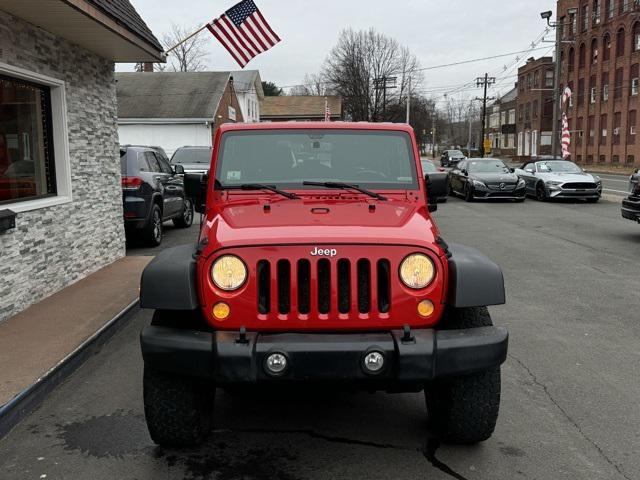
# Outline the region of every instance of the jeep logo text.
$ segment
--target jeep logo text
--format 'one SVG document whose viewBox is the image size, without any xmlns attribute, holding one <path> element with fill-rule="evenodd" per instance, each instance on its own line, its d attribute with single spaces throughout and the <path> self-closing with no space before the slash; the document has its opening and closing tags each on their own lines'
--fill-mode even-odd
<svg viewBox="0 0 640 480">
<path fill-rule="evenodd" d="M 310 253 L 311 256 L 323 256 L 334 257 L 338 254 L 336 249 L 321 249 L 317 247 L 312 251 Z"/>
</svg>

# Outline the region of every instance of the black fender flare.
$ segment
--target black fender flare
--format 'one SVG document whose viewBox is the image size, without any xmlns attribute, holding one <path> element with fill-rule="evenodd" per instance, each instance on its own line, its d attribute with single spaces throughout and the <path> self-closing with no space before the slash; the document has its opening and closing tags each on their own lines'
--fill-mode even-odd
<svg viewBox="0 0 640 480">
<path fill-rule="evenodd" d="M 449 250 L 450 256 L 448 260 L 449 270 L 449 284 L 447 300 L 447 304 L 456 308 L 477 307 L 481 306 L 500 305 L 505 303 L 505 295 L 504 278 L 501 268 L 495 263 L 476 249 L 458 244 L 449 244 Z"/>
<path fill-rule="evenodd" d="M 197 252 L 198 247 L 195 243 L 166 249 L 159 254 L 147 265 L 142 274 L 140 289 L 140 307 L 147 309 L 194 311 L 199 307 L 199 303 L 197 291 L 196 268 Z"/>
</svg>

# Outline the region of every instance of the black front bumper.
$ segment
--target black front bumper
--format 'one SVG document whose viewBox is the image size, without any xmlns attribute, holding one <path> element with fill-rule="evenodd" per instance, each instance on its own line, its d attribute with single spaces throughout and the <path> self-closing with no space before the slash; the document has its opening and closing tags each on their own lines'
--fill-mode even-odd
<svg viewBox="0 0 640 480">
<path fill-rule="evenodd" d="M 281 381 L 309 381 L 381 383 L 386 385 L 409 384 L 421 384 L 434 379 L 466 374 L 499 366 L 507 359 L 508 331 L 502 327 L 486 327 L 461 330 L 439 331 L 429 329 L 411 330 L 411 340 L 406 340 L 402 331 L 338 334 L 310 333 L 287 333 L 269 334 L 247 333 L 243 340 L 237 332 L 201 332 L 152 326 L 146 326 L 141 333 L 142 352 L 145 364 L 157 369 L 183 375 L 210 378 L 221 384 L 274 382 Z M 282 353 L 288 358 L 288 368 L 283 374 L 276 376 L 268 374 L 265 367 L 266 358 L 273 353 Z M 377 375 L 366 372 L 363 363 L 364 357 L 374 350 L 385 356 L 385 367 Z"/>
</svg>

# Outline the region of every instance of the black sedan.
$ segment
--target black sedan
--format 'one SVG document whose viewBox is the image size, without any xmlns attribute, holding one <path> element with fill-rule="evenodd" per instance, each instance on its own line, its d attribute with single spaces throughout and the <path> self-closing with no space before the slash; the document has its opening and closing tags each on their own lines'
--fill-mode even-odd
<svg viewBox="0 0 640 480">
<path fill-rule="evenodd" d="M 460 162 L 449 174 L 449 193 L 453 196 L 459 195 L 469 202 L 478 199 L 507 199 L 522 202 L 526 197 L 526 185 L 502 160 L 492 159 L 467 159 Z"/>
</svg>

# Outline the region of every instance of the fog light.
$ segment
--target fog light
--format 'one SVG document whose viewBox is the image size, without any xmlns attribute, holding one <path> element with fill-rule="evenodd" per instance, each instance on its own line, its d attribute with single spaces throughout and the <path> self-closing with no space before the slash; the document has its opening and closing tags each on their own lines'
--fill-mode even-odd
<svg viewBox="0 0 640 480">
<path fill-rule="evenodd" d="M 286 370 L 288 366 L 288 362 L 287 358 L 284 354 L 280 353 L 271 353 L 267 358 L 265 364 L 266 369 L 269 374 L 275 375 L 282 374 Z"/>
<path fill-rule="evenodd" d="M 423 317 L 428 317 L 432 315 L 435 309 L 435 307 L 433 303 L 429 300 L 423 300 L 418 304 L 417 309 L 419 315 Z"/>
<path fill-rule="evenodd" d="M 383 369 L 385 360 L 382 352 L 374 351 L 367 354 L 364 359 L 363 364 L 365 371 L 371 373 L 377 373 Z"/>
<path fill-rule="evenodd" d="M 215 304 L 213 308 L 213 315 L 216 319 L 221 320 L 225 320 L 230 314 L 230 308 L 227 304 L 223 302 L 218 302 L 220 303 Z"/>
</svg>

